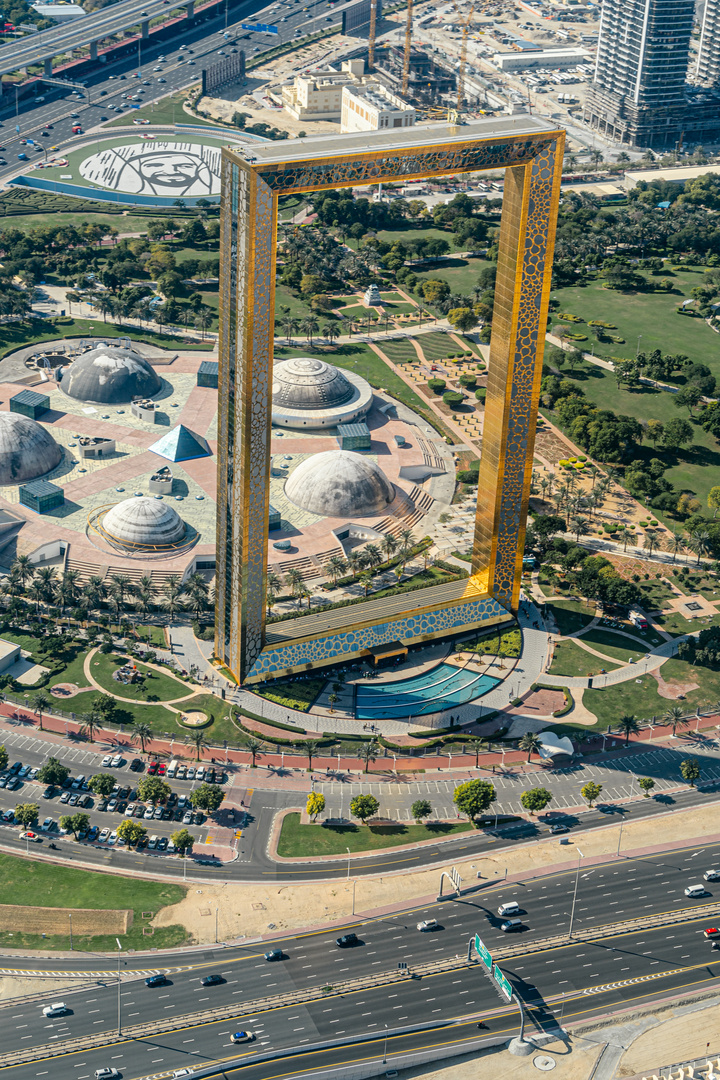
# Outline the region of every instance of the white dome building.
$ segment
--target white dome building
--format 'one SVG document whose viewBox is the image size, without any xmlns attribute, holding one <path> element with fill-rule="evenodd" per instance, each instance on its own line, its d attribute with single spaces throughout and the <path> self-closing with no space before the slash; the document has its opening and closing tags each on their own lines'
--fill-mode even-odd
<svg viewBox="0 0 720 1080">
<path fill-rule="evenodd" d="M 2 412 L 0 416 L 0 485 L 18 484 L 35 479 L 49 472 L 57 466 L 63 457 L 62 448 L 54 440 L 48 430 L 36 421 L 21 414 Z"/>
<path fill-rule="evenodd" d="M 186 525 L 171 505 L 157 499 L 143 496 L 129 498 L 117 504 L 105 513 L 100 530 L 109 539 L 131 550 L 153 549 L 173 546 L 184 539 L 186 532 Z"/>
<path fill-rule="evenodd" d="M 353 422 L 367 414 L 372 404 L 372 388 L 362 377 L 350 371 L 343 371 L 321 360 L 307 357 L 296 357 L 276 363 L 273 370 L 272 403 L 272 423 L 276 426 L 295 428 L 326 428 Z"/>
<path fill-rule="evenodd" d="M 337 450 L 318 453 L 306 459 L 295 468 L 286 481 L 284 491 L 288 499 L 298 507 L 318 515 L 339 518 L 370 516 L 381 516 L 395 499 L 395 488 L 377 464 L 359 454 L 350 451 Z"/>
<path fill-rule="evenodd" d="M 113 405 L 130 403 L 136 397 L 148 398 L 159 392 L 162 382 L 148 361 L 133 349 L 118 346 L 102 345 L 86 352 L 65 369 L 60 384 L 61 390 L 70 397 L 83 402 Z"/>
</svg>

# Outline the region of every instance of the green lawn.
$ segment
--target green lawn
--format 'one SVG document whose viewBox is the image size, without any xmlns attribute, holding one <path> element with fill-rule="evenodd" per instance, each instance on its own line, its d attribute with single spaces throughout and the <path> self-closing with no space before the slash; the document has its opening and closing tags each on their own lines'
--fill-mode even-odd
<svg viewBox="0 0 720 1080">
<path fill-rule="evenodd" d="M 445 359 L 450 356 L 455 356 L 467 350 L 458 345 L 449 334 L 436 332 L 418 335 L 415 339 L 421 348 L 427 360 L 431 362 Z"/>
<path fill-rule="evenodd" d="M 636 661 L 645 656 L 652 646 L 650 642 L 645 647 L 641 642 L 640 647 L 634 646 L 632 641 L 610 631 L 595 627 L 581 635 L 580 639 L 592 647 L 624 663 L 628 662 L 631 658 Z M 660 638 L 654 635 L 653 644 L 660 644 Z"/>
<path fill-rule="evenodd" d="M 678 315 L 676 309 L 684 299 L 689 298 L 691 288 L 702 283 L 703 271 L 680 270 L 672 274 L 661 274 L 656 278 L 669 277 L 676 291 L 672 293 L 625 293 L 603 288 L 600 278 L 585 286 L 552 290 L 552 297 L 560 302 L 558 311 L 574 314 L 586 321 L 597 320 L 614 324 L 619 330 L 609 332 L 624 337 L 627 344 L 597 343 L 592 328 L 582 324 L 576 325 L 579 331 L 588 334 L 589 342 L 583 344 L 589 350 L 592 342 L 596 355 L 605 357 L 618 356 L 631 359 L 635 356 L 640 335 L 640 349 L 647 353 L 658 347 L 665 353 L 683 353 L 695 361 L 708 364 L 716 376 L 720 379 L 720 354 L 716 335 L 701 319 Z"/>
<path fill-rule="evenodd" d="M 376 388 L 383 388 L 414 411 L 421 415 L 434 427 L 454 442 L 454 438 L 421 398 L 371 349 L 363 342 L 348 342 L 331 349 L 323 348 L 322 357 L 338 367 L 357 372 Z M 289 348 L 284 346 L 275 347 L 274 353 L 277 358 L 293 356 L 307 356 L 308 349 Z M 312 353 L 318 353 L 316 347 Z"/>
<path fill-rule="evenodd" d="M 280 317 L 280 308 L 285 307 L 289 308 L 291 317 L 301 321 L 312 315 L 322 324 L 323 319 L 329 318 L 333 320 L 337 318 L 330 313 L 325 316 L 314 315 L 302 296 L 298 296 L 286 286 L 278 282 L 275 291 L 275 309 L 276 317 Z M 281 325 L 276 328 L 276 334 L 280 336 L 283 332 Z"/>
<path fill-rule="evenodd" d="M 127 337 L 163 347 L 199 351 L 212 350 L 214 346 L 212 342 L 187 343 L 175 336 L 157 332 L 147 328 L 142 329 L 106 322 L 100 317 L 96 320 L 75 319 L 56 324 L 54 319 L 36 320 L 29 320 L 19 323 L 0 325 L 0 359 L 19 348 L 24 346 L 63 338 L 97 336 L 105 338 Z"/>
<path fill-rule="evenodd" d="M 129 661 L 124 657 L 98 652 L 92 657 L 90 669 L 93 677 L 108 693 L 117 698 L 142 700 L 149 703 L 154 702 L 171 701 L 188 696 L 192 691 L 190 685 L 168 674 L 154 670 L 138 661 L 133 661 L 138 671 L 146 675 L 145 679 L 131 685 L 125 685 L 112 677 L 112 673 Z"/>
<path fill-rule="evenodd" d="M 335 854 L 345 854 L 348 848 L 353 852 L 362 852 L 413 844 L 472 831 L 473 827 L 470 822 L 444 823 L 421 825 L 398 824 L 389 826 L 353 826 L 337 828 L 320 825 L 300 825 L 300 814 L 288 814 L 284 819 L 278 843 L 278 854 L 282 857 L 312 857 Z"/>
<path fill-rule="evenodd" d="M 604 730 L 607 724 L 614 724 L 622 714 L 633 714 L 640 719 L 659 718 L 666 714 L 670 707 L 679 703 L 688 714 L 698 705 L 704 706 L 720 699 L 720 673 L 680 660 L 672 659 L 666 661 L 659 670 L 665 682 L 683 684 L 698 684 L 698 689 L 689 691 L 680 703 L 675 696 L 669 699 L 659 694 L 656 679 L 650 674 L 601 690 L 585 690 L 582 703 L 598 717 L 598 728 Z M 678 734 L 684 729 L 678 728 Z"/>
<path fill-rule="evenodd" d="M 180 902 L 187 892 L 184 886 L 115 875 L 110 878 L 103 874 L 60 865 L 30 860 L 0 853 L 0 903 L 34 907 L 73 908 L 98 910 L 131 908 L 134 912 L 134 921 L 130 932 L 122 938 L 123 949 L 171 948 L 189 944 L 188 935 L 180 924 L 156 929 L 151 937 L 143 935 L 143 928 L 150 921 L 142 918 L 144 912 L 156 913 L 166 907 Z M 58 950 L 67 950 L 70 944 L 67 935 L 41 938 L 40 934 L 0 933 L 0 942 L 4 947 Z M 79 951 L 117 951 L 114 935 L 84 938 L 76 933 L 73 937 L 73 948 Z"/>
<path fill-rule="evenodd" d="M 463 651 L 475 651 L 482 654 L 515 658 L 519 657 L 522 647 L 522 631 L 518 628 L 504 631 L 499 634 L 493 631 L 488 632 L 471 641 L 461 643 Z"/>
<path fill-rule="evenodd" d="M 393 363 L 397 364 L 405 362 L 419 362 L 418 356 L 412 344 L 407 338 L 403 340 L 393 340 L 376 342 L 378 345 Z"/>
<path fill-rule="evenodd" d="M 188 89 L 169 95 L 159 101 L 147 104 L 138 110 L 133 110 L 120 116 L 108 123 L 105 127 L 112 128 L 131 125 L 134 119 L 148 119 L 151 124 L 161 125 L 178 123 L 214 126 L 211 121 L 201 118 L 196 118 L 184 111 L 183 104 L 191 91 Z M 220 131 L 224 130 L 217 125 Z"/>
<path fill-rule="evenodd" d="M 584 677 L 599 674 L 602 668 L 606 671 L 615 670 L 619 665 L 604 661 L 581 648 L 576 642 L 571 639 L 556 644 L 552 663 L 549 669 L 550 675 L 561 675 L 571 677 Z"/>
<path fill-rule="evenodd" d="M 73 226 L 79 229 L 86 224 L 96 224 L 104 227 L 116 229 L 120 234 L 127 232 L 143 233 L 147 231 L 148 217 L 135 216 L 131 213 L 110 214 L 94 213 L 85 214 L 71 213 L 44 213 L 0 216 L 0 229 L 16 228 L 23 231 L 40 228 L 54 228 L 64 226 Z"/>
<path fill-rule="evenodd" d="M 487 260 L 479 258 L 458 258 L 440 260 L 428 269 L 413 268 L 413 271 L 419 279 L 431 278 L 445 280 L 453 293 L 471 295 L 473 287 L 477 283 L 480 271 L 486 266 L 490 265 Z"/>
<path fill-rule="evenodd" d="M 554 616 L 560 634 L 564 636 L 572 634 L 586 626 L 591 622 L 595 614 L 595 604 L 573 599 L 558 599 L 551 602 L 548 606 L 549 612 Z"/>
<path fill-rule="evenodd" d="M 406 228 L 379 230 L 377 234 L 379 240 L 392 244 L 399 241 L 409 245 L 413 240 L 421 238 L 426 240 L 433 239 L 442 239 L 447 241 L 452 251 L 467 249 L 465 244 L 460 247 L 454 241 L 452 233 L 442 229 L 431 226 L 426 228 L 415 228 L 409 222 Z"/>
<path fill-rule="evenodd" d="M 663 630 L 675 636 L 680 636 L 691 633 L 697 632 L 707 626 L 714 625 L 720 625 L 720 616 L 711 617 L 708 621 L 704 618 L 690 620 L 678 613 L 658 616 L 655 621 Z"/>
<path fill-rule="evenodd" d="M 665 581 L 661 580 L 651 581 L 645 582 L 641 582 L 640 587 L 645 596 L 645 600 L 643 606 L 649 610 L 661 610 L 671 601 L 676 599 L 676 595 Z M 677 583 L 679 588 L 684 591 L 682 584 L 678 581 Z"/>
<path fill-rule="evenodd" d="M 317 678 L 310 680 L 295 680 L 291 679 L 270 681 L 257 687 L 256 692 L 262 697 L 275 702 L 285 707 L 305 712 L 309 711 L 310 707 L 321 692 L 326 682 L 326 678 Z M 278 737 L 282 737 L 281 730 Z M 293 738 L 289 732 L 288 737 Z"/>
</svg>

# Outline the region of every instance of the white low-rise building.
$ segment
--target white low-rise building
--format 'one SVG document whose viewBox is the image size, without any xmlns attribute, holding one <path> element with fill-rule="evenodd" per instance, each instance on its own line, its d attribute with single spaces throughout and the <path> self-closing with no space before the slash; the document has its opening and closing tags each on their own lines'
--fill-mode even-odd
<svg viewBox="0 0 720 1080">
<path fill-rule="evenodd" d="M 345 86 L 361 80 L 364 72 L 364 59 L 344 61 L 340 71 L 332 68 L 296 76 L 294 83 L 283 87 L 282 92 L 283 107 L 297 120 L 306 121 L 339 119 L 342 111 L 342 93 Z"/>
<path fill-rule="evenodd" d="M 547 68 L 551 69 L 576 67 L 589 62 L 590 58 L 586 50 L 578 48 L 556 49 L 524 51 L 518 52 L 512 51 L 493 54 L 492 62 L 500 71 L 511 71 L 528 70 L 536 68 Z"/>
<path fill-rule="evenodd" d="M 416 119 L 416 110 L 381 84 L 372 82 L 361 86 L 344 86 L 342 93 L 341 131 L 345 133 L 403 128 L 413 126 Z"/>
</svg>

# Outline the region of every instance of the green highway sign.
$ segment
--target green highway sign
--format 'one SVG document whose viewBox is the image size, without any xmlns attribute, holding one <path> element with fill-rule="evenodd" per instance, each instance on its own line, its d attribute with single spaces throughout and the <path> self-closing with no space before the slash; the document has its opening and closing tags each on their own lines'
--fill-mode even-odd
<svg viewBox="0 0 720 1080">
<path fill-rule="evenodd" d="M 513 992 L 512 986 L 496 964 L 493 969 L 493 975 L 498 986 L 507 999 L 511 1000 Z"/>
<path fill-rule="evenodd" d="M 493 962 L 492 955 L 477 934 L 475 936 L 475 948 L 480 958 L 487 968 L 489 972 L 492 970 Z"/>
</svg>

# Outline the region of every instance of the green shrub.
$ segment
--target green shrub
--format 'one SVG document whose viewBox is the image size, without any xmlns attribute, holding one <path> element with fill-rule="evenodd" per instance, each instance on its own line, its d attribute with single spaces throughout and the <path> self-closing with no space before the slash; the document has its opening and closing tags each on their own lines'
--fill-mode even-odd
<svg viewBox="0 0 720 1080">
<path fill-rule="evenodd" d="M 462 393 L 455 391 L 448 391 L 443 394 L 443 402 L 450 407 L 455 407 L 462 404 L 464 400 L 464 396 Z"/>
<path fill-rule="evenodd" d="M 445 380 L 438 378 L 431 378 L 427 384 L 429 389 L 433 391 L 434 393 L 438 393 L 446 389 L 447 384 Z"/>
<path fill-rule="evenodd" d="M 479 401 L 484 404 L 486 400 L 486 388 L 480 386 L 475 392 L 475 398 Z"/>
</svg>

